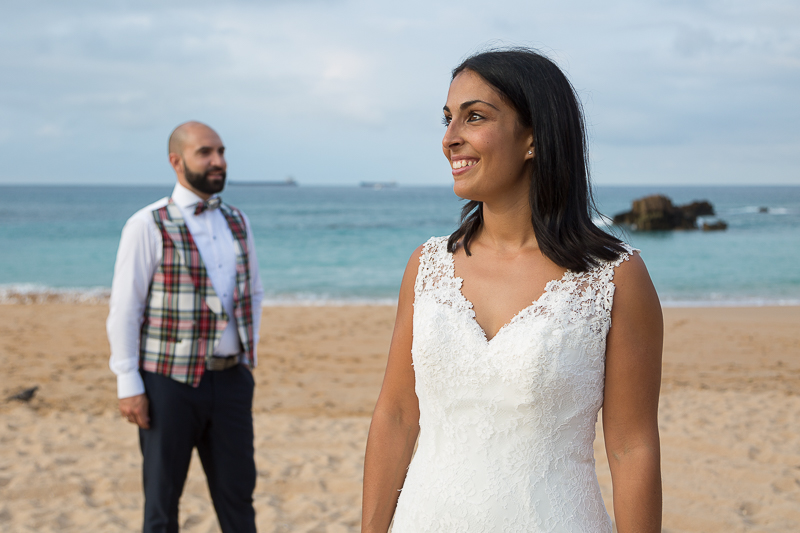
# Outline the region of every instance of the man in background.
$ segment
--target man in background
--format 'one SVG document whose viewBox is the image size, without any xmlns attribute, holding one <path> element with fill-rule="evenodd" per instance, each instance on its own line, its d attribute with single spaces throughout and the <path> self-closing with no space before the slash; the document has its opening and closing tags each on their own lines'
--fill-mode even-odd
<svg viewBox="0 0 800 533">
<path fill-rule="evenodd" d="M 178 532 L 178 506 L 194 447 L 198 450 L 222 532 L 255 532 L 255 518 L 252 496 L 256 480 L 252 410 L 254 382 L 251 370 L 255 365 L 263 293 L 249 221 L 241 211 L 222 202 L 217 194 L 224 189 L 226 174 L 225 147 L 214 129 L 197 122 L 188 122 L 177 127 L 169 138 L 169 159 L 178 179 L 171 196 L 141 209 L 129 219 L 123 229 L 113 279 L 107 330 L 111 349 L 110 368 L 117 375 L 119 410 L 124 418 L 138 426 L 143 460 L 143 480 L 145 499 L 143 532 Z"/>
</svg>

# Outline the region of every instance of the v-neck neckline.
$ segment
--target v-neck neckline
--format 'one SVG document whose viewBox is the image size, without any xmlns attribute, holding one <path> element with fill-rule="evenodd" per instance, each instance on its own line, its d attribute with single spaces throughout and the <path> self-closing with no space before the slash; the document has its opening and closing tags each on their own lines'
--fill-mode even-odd
<svg viewBox="0 0 800 533">
<path fill-rule="evenodd" d="M 469 310 L 468 316 L 477 329 L 486 344 L 491 344 L 497 337 L 531 310 L 542 305 L 549 294 L 554 285 L 560 284 L 564 282 L 572 272 L 568 268 L 560 278 L 551 280 L 547 282 L 541 294 L 534 300 L 515 314 L 495 332 L 493 336 L 489 338 L 486 332 L 477 320 L 474 304 L 464 295 L 462 290 L 464 279 L 456 275 L 455 268 L 454 253 L 447 251 L 449 266 L 448 271 L 451 277 L 455 282 L 455 291 Z"/>
</svg>

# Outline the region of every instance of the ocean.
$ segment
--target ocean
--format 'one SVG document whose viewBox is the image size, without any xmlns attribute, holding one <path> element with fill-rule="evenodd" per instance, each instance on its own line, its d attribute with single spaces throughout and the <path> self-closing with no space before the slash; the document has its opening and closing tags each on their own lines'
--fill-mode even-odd
<svg viewBox="0 0 800 533">
<path fill-rule="evenodd" d="M 409 254 L 431 236 L 450 234 L 456 227 L 462 202 L 449 187 L 399 187 L 378 189 L 358 187 L 277 187 L 230 184 L 222 197 L 248 214 L 253 229 L 266 296 L 265 305 L 305 304 L 394 303 Z M 607 217 L 630 209 L 632 200 L 654 193 L 666 194 L 677 204 L 706 199 L 714 205 L 717 217 L 729 223 L 728 230 L 719 232 L 687 231 L 648 233 L 625 232 L 613 227 L 607 228 L 640 250 L 665 306 L 740 305 L 800 305 L 800 186 L 748 187 L 600 187 L 595 188 L 595 198 L 600 212 Z M 127 218 L 140 208 L 170 193 L 172 184 L 161 186 L 0 186 L 0 302 L 26 295 L 81 299 L 107 296 L 120 232 Z"/>
</svg>

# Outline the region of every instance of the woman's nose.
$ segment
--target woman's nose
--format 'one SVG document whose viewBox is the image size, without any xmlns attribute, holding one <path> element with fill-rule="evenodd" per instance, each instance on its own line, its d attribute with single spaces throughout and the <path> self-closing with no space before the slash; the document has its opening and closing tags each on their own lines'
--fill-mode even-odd
<svg viewBox="0 0 800 533">
<path fill-rule="evenodd" d="M 448 149 L 460 145 L 463 141 L 456 123 L 452 121 L 447 127 L 442 141 L 443 149 Z"/>
</svg>

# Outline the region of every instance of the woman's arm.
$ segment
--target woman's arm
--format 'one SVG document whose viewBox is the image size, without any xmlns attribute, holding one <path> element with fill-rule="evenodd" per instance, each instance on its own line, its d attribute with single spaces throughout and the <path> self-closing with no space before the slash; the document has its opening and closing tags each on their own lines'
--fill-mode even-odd
<svg viewBox="0 0 800 533">
<path fill-rule="evenodd" d="M 607 339 L 603 423 L 606 447 L 612 479 L 615 521 L 619 533 L 661 532 L 662 503 L 660 462 L 660 448 L 657 417 L 661 375 L 661 362 L 663 338 L 663 323 L 660 303 L 645 266 L 638 254 L 634 255 L 617 267 L 614 280 L 616 287 L 611 315 L 612 323 Z"/>
<path fill-rule="evenodd" d="M 420 247 L 412 255 L 406 268 L 400 291 L 397 314 L 383 385 L 374 411 L 368 437 L 365 460 L 362 511 L 362 533 L 386 533 L 391 522 L 400 490 L 403 485 L 419 431 L 419 407 L 414 388 L 415 380 L 411 356 L 414 289 L 419 263 Z"/>
</svg>

